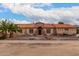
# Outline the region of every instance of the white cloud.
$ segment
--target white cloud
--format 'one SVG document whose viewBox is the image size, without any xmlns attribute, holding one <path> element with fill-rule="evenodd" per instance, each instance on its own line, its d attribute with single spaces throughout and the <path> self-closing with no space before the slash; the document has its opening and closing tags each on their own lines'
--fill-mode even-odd
<svg viewBox="0 0 79 59">
<path fill-rule="evenodd" d="M 7 20 L 16 24 L 27 24 L 31 23 L 31 22 L 24 20 L 20 21 L 22 20 L 11 19 L 7 19 Z M 1 20 L 5 20 L 5 18 L 1 18 L 3 19 L 0 19 Z"/>
<path fill-rule="evenodd" d="M 22 20 L 11 19 L 13 23 L 14 22 L 16 24 L 27 24 L 31 23 L 31 22 L 24 20 L 20 21 Z"/>
<path fill-rule="evenodd" d="M 34 8 L 34 6 L 40 7 L 38 6 L 43 6 L 47 5 L 50 6 L 50 4 L 35 4 L 37 5 L 33 4 L 4 4 L 5 6 L 11 10 L 12 10 L 13 13 L 20 13 L 26 16 L 27 16 L 31 19 L 35 21 L 40 21 L 52 23 L 57 23 L 59 21 L 67 21 L 65 20 L 69 21 L 68 20 L 70 21 L 65 23 L 78 24 L 79 24 L 78 21 L 79 23 L 79 6 L 75 6 L 70 8 L 62 8 L 56 9 L 58 8 L 53 8 L 49 10 L 44 10 L 41 8 Z M 25 22 L 25 21 L 24 20 L 24 22 Z"/>
<path fill-rule="evenodd" d="M 3 12 L 1 9 L 0 12 Z"/>
</svg>

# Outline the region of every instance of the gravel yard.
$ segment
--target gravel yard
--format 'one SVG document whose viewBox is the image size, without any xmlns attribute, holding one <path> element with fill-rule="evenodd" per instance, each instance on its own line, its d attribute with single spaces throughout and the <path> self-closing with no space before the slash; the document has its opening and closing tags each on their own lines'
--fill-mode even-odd
<svg viewBox="0 0 79 59">
<path fill-rule="evenodd" d="M 15 56 L 79 56 L 79 41 L 56 41 L 44 40 L 46 41 L 42 40 L 0 40 L 0 55 Z"/>
</svg>

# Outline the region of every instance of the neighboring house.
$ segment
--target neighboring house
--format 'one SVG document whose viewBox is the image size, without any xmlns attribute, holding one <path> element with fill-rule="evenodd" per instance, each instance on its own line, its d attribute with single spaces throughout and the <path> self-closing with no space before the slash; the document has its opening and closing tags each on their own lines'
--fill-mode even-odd
<svg viewBox="0 0 79 59">
<path fill-rule="evenodd" d="M 76 33 L 76 27 L 74 25 L 64 24 L 51 24 L 38 22 L 37 23 L 27 24 L 16 24 L 22 29 L 22 33 L 20 34 L 25 35 L 75 35 Z"/>
</svg>

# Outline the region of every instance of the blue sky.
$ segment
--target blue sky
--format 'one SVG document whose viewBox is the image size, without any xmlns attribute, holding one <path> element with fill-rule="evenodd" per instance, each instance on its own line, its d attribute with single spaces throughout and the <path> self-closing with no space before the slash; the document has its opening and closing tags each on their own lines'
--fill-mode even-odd
<svg viewBox="0 0 79 59">
<path fill-rule="evenodd" d="M 79 3 L 52 3 L 48 6 L 49 5 L 41 6 L 38 7 L 38 6 L 35 8 L 41 8 L 45 10 L 47 10 L 53 8 L 64 8 L 62 7 L 67 8 L 75 6 L 79 6 Z M 37 4 L 38 4 L 38 3 L 37 2 Z"/>
<path fill-rule="evenodd" d="M 49 23 L 57 23 L 58 21 L 62 21 L 66 23 L 73 24 L 78 24 L 79 22 L 79 18 L 78 15 L 79 17 L 78 11 L 79 13 L 79 3 L 26 3 L 22 4 L 24 3 L 20 4 L 22 3 L 18 4 L 14 3 L 15 4 L 11 3 L 13 4 L 9 3 L 11 4 L 3 3 L 5 4 L 1 3 L 0 4 L 0 19 L 8 19 L 13 22 L 18 23 L 30 23 L 39 21 Z"/>
</svg>

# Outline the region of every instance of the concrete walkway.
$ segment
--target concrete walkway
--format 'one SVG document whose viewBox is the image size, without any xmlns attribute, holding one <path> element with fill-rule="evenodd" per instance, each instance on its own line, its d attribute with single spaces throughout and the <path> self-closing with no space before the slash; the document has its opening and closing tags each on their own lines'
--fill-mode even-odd
<svg viewBox="0 0 79 59">
<path fill-rule="evenodd" d="M 0 40 L 0 43 L 79 43 L 79 41 L 75 40 L 77 41 L 66 40 L 68 41 L 56 40 Z"/>
</svg>

